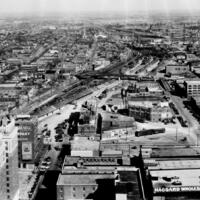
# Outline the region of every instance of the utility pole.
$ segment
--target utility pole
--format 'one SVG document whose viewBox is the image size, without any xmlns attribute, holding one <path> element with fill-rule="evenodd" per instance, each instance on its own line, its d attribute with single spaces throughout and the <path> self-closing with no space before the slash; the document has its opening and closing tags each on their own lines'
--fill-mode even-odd
<svg viewBox="0 0 200 200">
<path fill-rule="evenodd" d="M 178 127 L 176 127 L 176 141 L 178 141 Z"/>
</svg>

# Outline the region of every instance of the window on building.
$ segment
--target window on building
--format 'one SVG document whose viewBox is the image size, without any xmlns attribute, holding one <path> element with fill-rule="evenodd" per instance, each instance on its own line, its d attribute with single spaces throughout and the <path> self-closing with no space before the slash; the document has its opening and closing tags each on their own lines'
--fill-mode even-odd
<svg viewBox="0 0 200 200">
<path fill-rule="evenodd" d="M 8 187 L 10 187 L 10 184 L 8 183 L 5 185 Z"/>
<path fill-rule="evenodd" d="M 9 171 L 6 171 L 6 175 L 9 175 Z"/>
<path fill-rule="evenodd" d="M 6 153 L 6 157 L 9 157 L 9 155 L 10 154 Z"/>
<path fill-rule="evenodd" d="M 7 199 L 10 199 L 10 195 L 7 195 Z"/>
<path fill-rule="evenodd" d="M 75 189 L 77 188 L 73 187 L 73 191 L 77 190 Z"/>
<path fill-rule="evenodd" d="M 8 176 L 6 179 L 8 182 L 10 180 Z"/>
<path fill-rule="evenodd" d="M 6 165 L 6 169 L 9 169 L 9 165 Z"/>
<path fill-rule="evenodd" d="M 73 194 L 73 197 L 76 197 L 76 194 Z"/>
<path fill-rule="evenodd" d="M 85 187 L 83 187 L 83 191 L 85 191 Z"/>
<path fill-rule="evenodd" d="M 8 194 L 9 192 L 10 194 L 10 190 L 9 189 L 6 190 Z"/>
</svg>

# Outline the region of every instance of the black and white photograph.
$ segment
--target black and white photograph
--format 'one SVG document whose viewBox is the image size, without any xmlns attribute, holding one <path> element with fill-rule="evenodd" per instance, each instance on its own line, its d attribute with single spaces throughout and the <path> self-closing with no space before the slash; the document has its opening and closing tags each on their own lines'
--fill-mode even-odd
<svg viewBox="0 0 200 200">
<path fill-rule="evenodd" d="M 200 0 L 0 0 L 0 200 L 200 200 Z"/>
</svg>

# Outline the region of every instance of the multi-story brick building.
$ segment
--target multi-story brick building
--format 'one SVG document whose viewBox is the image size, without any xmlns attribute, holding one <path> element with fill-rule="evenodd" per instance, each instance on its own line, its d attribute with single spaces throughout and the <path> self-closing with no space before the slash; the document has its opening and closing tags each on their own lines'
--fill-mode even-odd
<svg viewBox="0 0 200 200">
<path fill-rule="evenodd" d="M 150 106 L 152 107 L 146 106 L 132 106 L 129 108 L 130 112 L 130 116 L 134 117 L 137 120 L 146 120 L 148 121 L 157 122 L 161 121 L 165 119 L 169 119 L 173 117 L 173 116 L 169 107 L 170 106 L 163 106 L 165 107 L 159 106 Z"/>
<path fill-rule="evenodd" d="M 184 82 L 186 83 L 184 83 L 187 95 L 188 98 L 198 96 L 200 96 L 200 79 L 197 79 L 193 80 L 188 80 Z"/>
<path fill-rule="evenodd" d="M 59 176 L 57 183 L 57 200 L 84 199 L 98 200 L 102 199 L 119 200 L 123 195 L 123 199 L 127 200 L 132 198 L 140 200 L 144 199 L 143 185 L 141 177 L 140 170 L 130 165 L 130 160 L 129 162 L 129 166 L 120 166 L 123 164 L 122 158 L 100 157 L 66 157 L 63 165 L 62 172 Z"/>
<path fill-rule="evenodd" d="M 17 131 L 17 127 L 15 127 L 15 123 L 14 119 L 9 118 L 5 117 L 6 118 L 2 119 L 1 118 L 2 124 L 0 127 L 0 161 L 1 159 L 0 166 L 0 199 L 5 200 L 18 200 L 19 191 L 19 187 L 18 166 L 18 152 Z"/>
<path fill-rule="evenodd" d="M 111 112 L 101 111 L 102 121 L 102 130 L 108 130 L 118 128 L 135 127 L 136 127 L 135 120 L 133 117 L 130 117 L 114 113 Z"/>
<path fill-rule="evenodd" d="M 172 65 L 168 65 L 165 67 L 166 71 L 166 74 L 171 73 L 169 74 L 175 75 L 182 74 L 188 72 L 190 70 L 189 65 L 179 65 L 181 64 L 177 65 L 179 64 L 176 64 Z"/>
<path fill-rule="evenodd" d="M 31 170 L 34 169 L 35 160 L 38 150 L 38 146 L 40 142 L 37 138 L 38 128 L 38 123 L 37 119 L 33 118 L 32 118 L 28 115 L 23 115 L 21 116 L 17 116 L 15 125 L 18 127 L 18 147 L 19 167 L 22 168 L 26 168 Z"/>
</svg>

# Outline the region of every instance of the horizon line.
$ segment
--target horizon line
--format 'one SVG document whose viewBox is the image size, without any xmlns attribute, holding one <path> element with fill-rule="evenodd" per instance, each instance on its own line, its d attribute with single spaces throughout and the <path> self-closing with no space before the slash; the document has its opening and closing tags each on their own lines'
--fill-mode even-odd
<svg viewBox="0 0 200 200">
<path fill-rule="evenodd" d="M 135 10 L 127 12 L 119 11 L 107 11 L 109 10 L 101 11 L 84 11 L 86 10 L 78 11 L 70 11 L 56 12 L 50 11 L 43 13 L 39 11 L 33 12 L 2 12 L 0 13 L 0 17 L 1 19 L 12 18 L 16 17 L 19 18 L 24 18 L 33 17 L 37 18 L 54 17 L 95 17 L 94 15 L 96 15 L 96 17 L 110 17 L 117 15 L 127 17 L 125 18 L 130 17 L 144 15 L 144 17 L 148 16 L 150 17 L 154 15 L 160 14 L 163 16 L 171 16 L 180 15 L 189 16 L 191 17 L 199 15 L 200 17 L 200 8 L 196 8 L 192 13 L 190 13 L 186 10 L 174 10 L 176 9 L 170 10 L 167 14 L 165 11 L 158 9 L 146 11 L 144 10 Z"/>
</svg>

